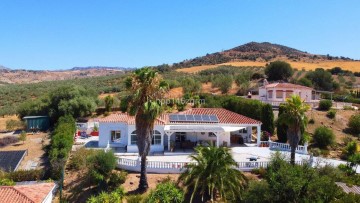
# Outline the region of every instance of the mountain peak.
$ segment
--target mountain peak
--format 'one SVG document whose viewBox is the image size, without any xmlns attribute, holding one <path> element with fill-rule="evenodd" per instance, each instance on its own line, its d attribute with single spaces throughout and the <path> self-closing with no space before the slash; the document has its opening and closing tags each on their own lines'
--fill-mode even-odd
<svg viewBox="0 0 360 203">
<path fill-rule="evenodd" d="M 223 51 L 210 54 L 200 57 L 198 57 L 173 64 L 173 68 L 183 68 L 195 66 L 208 65 L 212 65 L 230 62 L 243 61 L 252 61 L 269 62 L 275 60 L 275 59 L 280 60 L 303 61 L 324 60 L 331 58 L 338 58 L 329 56 L 312 54 L 289 47 L 283 45 L 266 42 L 250 42 L 245 44 Z M 351 60 L 346 58 L 343 60 Z"/>
</svg>

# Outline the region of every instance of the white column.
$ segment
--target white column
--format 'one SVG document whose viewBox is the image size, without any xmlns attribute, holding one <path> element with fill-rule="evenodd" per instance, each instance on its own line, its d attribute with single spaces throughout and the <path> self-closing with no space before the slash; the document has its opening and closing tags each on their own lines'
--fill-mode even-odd
<svg viewBox="0 0 360 203">
<path fill-rule="evenodd" d="M 131 145 L 131 133 L 128 132 L 127 135 L 128 133 L 128 146 Z"/>
<path fill-rule="evenodd" d="M 261 136 L 261 128 L 259 124 L 257 127 L 257 146 L 260 146 Z"/>
<path fill-rule="evenodd" d="M 218 148 L 219 146 L 219 138 L 221 133 L 220 132 L 216 134 L 216 144 Z"/>
<path fill-rule="evenodd" d="M 166 133 L 166 134 L 168 138 L 168 151 L 170 151 L 170 143 L 171 133 Z"/>
</svg>

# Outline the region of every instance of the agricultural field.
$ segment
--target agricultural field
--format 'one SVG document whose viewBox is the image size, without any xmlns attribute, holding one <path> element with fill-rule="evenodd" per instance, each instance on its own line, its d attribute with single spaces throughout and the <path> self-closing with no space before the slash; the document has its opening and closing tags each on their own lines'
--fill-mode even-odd
<svg viewBox="0 0 360 203">
<path fill-rule="evenodd" d="M 360 61 L 324 61 L 310 62 L 292 61 L 286 60 L 286 62 L 290 63 L 292 67 L 297 69 L 300 70 L 304 69 L 307 71 L 312 70 L 316 70 L 314 69 L 319 68 L 330 69 L 336 67 L 340 67 L 345 70 L 349 70 L 353 72 L 360 72 Z M 222 65 L 227 65 L 243 67 L 248 66 L 254 66 L 265 67 L 268 62 L 252 61 L 241 61 L 237 62 L 231 62 L 213 65 L 209 65 L 195 66 L 187 68 L 177 69 L 176 71 L 180 72 L 191 73 L 195 73 L 204 70 L 208 69 L 215 68 Z"/>
</svg>

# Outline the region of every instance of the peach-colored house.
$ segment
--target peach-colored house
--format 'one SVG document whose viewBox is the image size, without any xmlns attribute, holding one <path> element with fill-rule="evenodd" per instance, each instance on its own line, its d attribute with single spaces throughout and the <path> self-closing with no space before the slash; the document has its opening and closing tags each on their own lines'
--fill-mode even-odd
<svg viewBox="0 0 360 203">
<path fill-rule="evenodd" d="M 306 103 L 313 104 L 317 104 L 319 101 L 320 95 L 316 93 L 316 91 L 312 88 L 295 84 L 287 83 L 278 83 L 280 82 L 268 84 L 266 80 L 263 86 L 259 87 L 259 100 L 263 101 L 263 102 L 272 104 L 273 106 L 277 106 L 281 103 L 285 102 L 287 98 L 289 98 L 292 94 L 299 95 Z"/>
</svg>

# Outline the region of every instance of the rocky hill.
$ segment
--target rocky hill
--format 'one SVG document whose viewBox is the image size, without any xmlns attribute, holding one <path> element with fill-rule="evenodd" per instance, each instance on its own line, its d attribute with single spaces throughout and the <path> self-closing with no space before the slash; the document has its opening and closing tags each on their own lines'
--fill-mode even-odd
<svg viewBox="0 0 360 203">
<path fill-rule="evenodd" d="M 278 59 L 289 61 L 294 61 L 311 62 L 311 63 L 331 60 L 352 61 L 352 59 L 344 57 L 335 57 L 327 55 L 322 55 L 312 54 L 282 45 L 265 42 L 259 43 L 255 42 L 251 42 L 228 50 L 227 50 L 210 54 L 200 57 L 198 57 L 173 64 L 173 68 L 184 68 L 196 66 L 208 65 L 212 65 L 225 63 L 232 62 L 247 61 L 260 62 L 265 62 L 272 61 Z"/>
<path fill-rule="evenodd" d="M 99 76 L 103 76 L 117 74 L 122 74 L 129 69 L 118 67 L 102 67 L 98 66 L 88 67 L 75 67 L 71 69 L 67 70 L 59 70 L 53 71 L 41 70 L 14 70 L 0 66 L 0 84 L 6 84 L 35 83 L 45 81 L 62 80 L 82 78 Z"/>
</svg>

